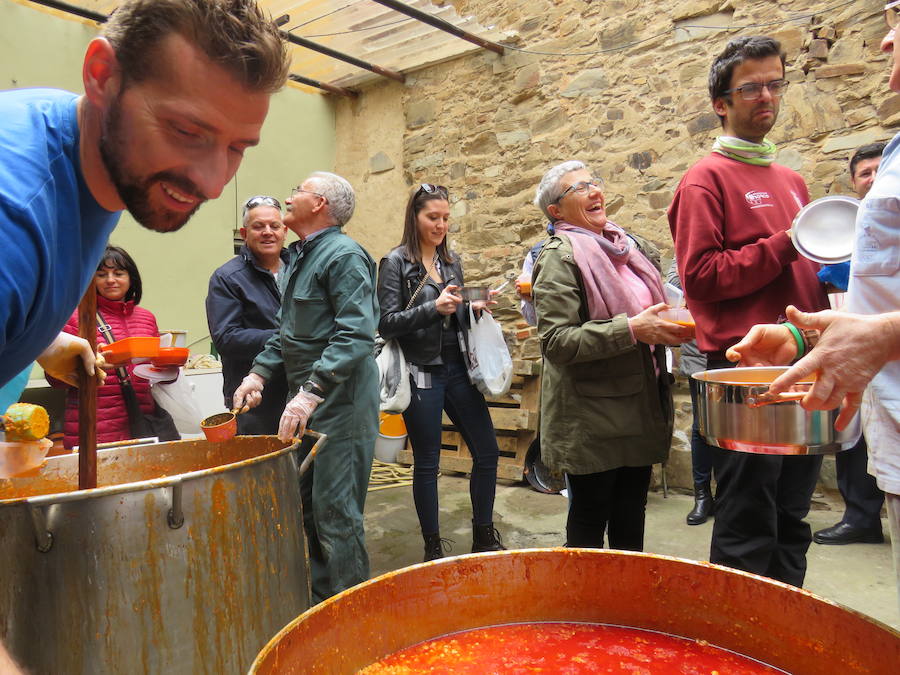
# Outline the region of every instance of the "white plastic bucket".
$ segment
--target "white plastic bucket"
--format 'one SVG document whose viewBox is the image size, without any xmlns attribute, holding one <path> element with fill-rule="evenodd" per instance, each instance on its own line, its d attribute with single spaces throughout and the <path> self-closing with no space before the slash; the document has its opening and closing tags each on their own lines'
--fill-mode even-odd
<svg viewBox="0 0 900 675">
<path fill-rule="evenodd" d="M 399 452 L 405 447 L 407 436 L 405 435 L 397 437 L 387 436 L 381 433 L 379 433 L 375 443 L 374 452 L 375 458 L 382 462 L 393 463 L 397 463 Z"/>
</svg>

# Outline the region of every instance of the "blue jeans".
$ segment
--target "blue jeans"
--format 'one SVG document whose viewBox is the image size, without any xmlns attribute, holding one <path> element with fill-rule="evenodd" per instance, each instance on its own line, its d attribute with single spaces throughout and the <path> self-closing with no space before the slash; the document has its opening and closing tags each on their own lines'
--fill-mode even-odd
<svg viewBox="0 0 900 675">
<path fill-rule="evenodd" d="M 440 460 L 442 425 L 442 410 L 445 410 L 468 446 L 473 462 L 470 480 L 470 494 L 474 523 L 481 526 L 492 523 L 499 450 L 492 421 L 483 395 L 470 383 L 466 369 L 460 355 L 459 359 L 454 359 L 442 365 L 429 367 L 432 380 L 430 389 L 419 389 L 413 382 L 411 401 L 403 416 L 414 455 L 413 480 L 413 497 L 423 535 L 439 533 L 437 478 Z"/>
</svg>

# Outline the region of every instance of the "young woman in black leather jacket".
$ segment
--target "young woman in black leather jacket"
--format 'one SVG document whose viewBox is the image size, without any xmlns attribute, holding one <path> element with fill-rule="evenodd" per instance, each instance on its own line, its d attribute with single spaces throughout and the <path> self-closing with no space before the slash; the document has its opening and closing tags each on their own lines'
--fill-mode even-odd
<svg viewBox="0 0 900 675">
<path fill-rule="evenodd" d="M 474 459 L 469 488 L 473 512 L 473 552 L 503 550 L 499 535 L 493 524 L 493 508 L 499 451 L 493 426 L 484 397 L 469 380 L 461 342 L 467 339 L 468 309 L 458 291 L 463 285 L 463 273 L 459 257 L 448 249 L 446 240 L 449 216 L 449 196 L 446 188 L 423 183 L 408 200 L 402 243 L 380 261 L 378 280 L 378 297 L 381 309 L 379 332 L 385 340 L 397 338 L 410 365 L 412 394 L 410 405 L 403 414 L 414 456 L 413 496 L 425 544 L 425 561 L 443 557 L 442 541 L 439 530 L 437 477 L 439 466 L 443 409 L 463 437 Z M 480 311 L 485 305 L 473 302 L 473 309 Z"/>
</svg>

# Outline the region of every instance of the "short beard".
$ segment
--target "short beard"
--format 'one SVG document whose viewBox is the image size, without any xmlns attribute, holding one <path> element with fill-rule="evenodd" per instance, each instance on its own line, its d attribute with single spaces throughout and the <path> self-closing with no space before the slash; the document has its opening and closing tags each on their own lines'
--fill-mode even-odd
<svg viewBox="0 0 900 675">
<path fill-rule="evenodd" d="M 187 213 L 156 209 L 150 203 L 150 190 L 155 183 L 166 182 L 183 193 L 201 197 L 201 191 L 189 178 L 165 171 L 157 173 L 145 178 L 139 177 L 127 167 L 123 150 L 127 145 L 122 128 L 121 111 L 121 99 L 125 87 L 125 83 L 110 106 L 99 141 L 99 151 L 108 174 L 126 208 L 136 221 L 145 228 L 159 232 L 174 232 L 184 226 L 203 202 Z"/>
</svg>

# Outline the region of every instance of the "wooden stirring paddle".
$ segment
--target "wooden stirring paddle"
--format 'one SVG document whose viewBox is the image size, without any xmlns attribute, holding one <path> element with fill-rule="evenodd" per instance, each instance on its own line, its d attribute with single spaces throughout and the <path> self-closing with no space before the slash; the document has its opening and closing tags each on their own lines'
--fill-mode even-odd
<svg viewBox="0 0 900 675">
<path fill-rule="evenodd" d="M 98 380 L 97 375 L 89 376 L 83 365 L 79 364 L 78 372 L 79 382 L 78 392 L 79 414 L 79 489 L 88 489 L 97 487 L 97 440 L 96 429 Z M 92 352 L 96 352 L 96 290 L 92 282 L 78 306 L 79 336 L 88 341 Z"/>
</svg>

